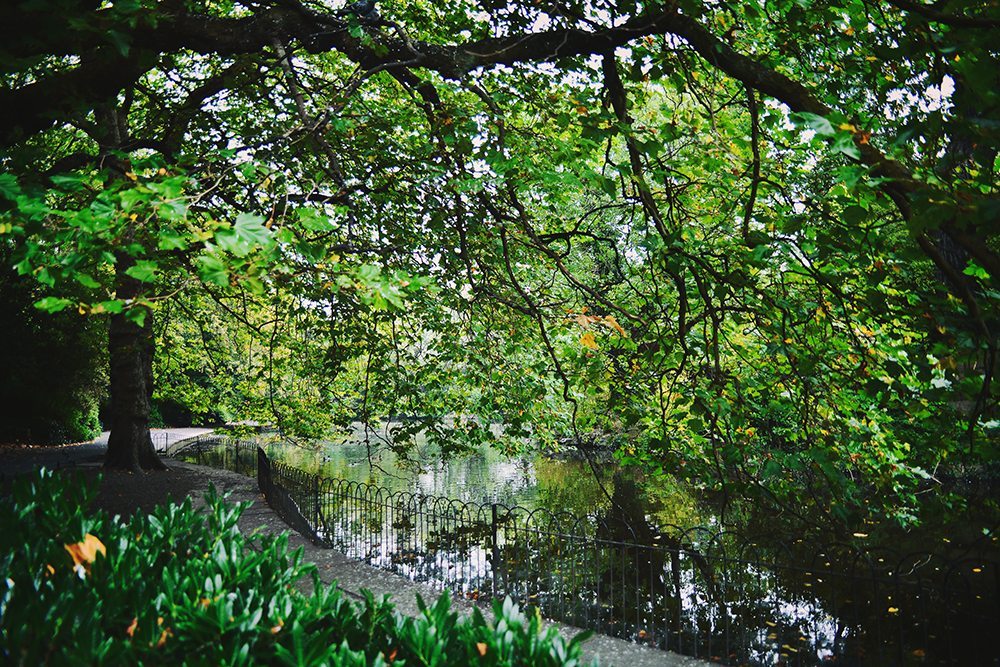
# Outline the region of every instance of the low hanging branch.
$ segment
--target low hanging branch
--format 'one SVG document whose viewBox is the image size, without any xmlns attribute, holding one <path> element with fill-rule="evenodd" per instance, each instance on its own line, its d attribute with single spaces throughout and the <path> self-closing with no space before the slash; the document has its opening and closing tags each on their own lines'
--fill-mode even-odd
<svg viewBox="0 0 1000 667">
<path fill-rule="evenodd" d="M 134 83 L 153 66 L 158 54 L 184 50 L 224 56 L 260 52 L 276 44 L 297 42 L 310 52 L 338 51 L 368 70 L 389 68 L 403 81 L 406 71 L 418 68 L 435 71 L 447 78 L 460 79 L 473 69 L 596 54 L 604 55 L 603 74 L 620 122 L 628 122 L 619 77 L 612 53 L 616 48 L 648 35 L 671 34 L 686 41 L 708 63 L 752 89 L 778 100 L 794 111 L 830 116 L 834 111 L 804 85 L 754 59 L 740 53 L 691 16 L 680 13 L 674 6 L 659 7 L 604 29 L 563 28 L 452 45 L 425 43 L 371 29 L 364 39 L 354 36 L 342 15 L 315 11 L 293 0 L 289 0 L 236 19 L 163 10 L 156 15 L 155 26 L 147 20 L 114 26 L 135 49 L 127 59 L 108 47 L 101 36 L 76 33 L 66 48 L 86 56 L 78 67 L 0 93 L 0 145 L 9 145 L 43 130 Z M 918 181 L 907 168 L 856 136 L 860 160 L 879 181 L 879 187 L 894 203 L 905 221 L 914 226 L 913 195 L 934 188 Z M 980 238 L 951 220 L 942 224 L 941 229 L 985 268 L 995 282 L 1000 280 L 1000 257 Z M 946 276 L 953 274 L 928 236 L 918 236 L 918 245 Z M 638 182 L 642 204 L 662 235 L 666 230 L 647 189 Z M 976 312 L 975 297 L 949 277 L 950 286 L 966 304 L 971 314 Z M 927 10 L 909 3 L 896 2 L 899 7 L 945 23 L 961 17 L 927 16 Z M 629 158 L 636 175 L 637 149 L 629 142 Z"/>
</svg>

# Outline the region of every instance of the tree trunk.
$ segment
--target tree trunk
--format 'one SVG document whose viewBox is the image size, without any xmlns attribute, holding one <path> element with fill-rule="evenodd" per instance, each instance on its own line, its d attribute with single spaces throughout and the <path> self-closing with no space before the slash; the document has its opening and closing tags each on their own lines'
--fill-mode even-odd
<svg viewBox="0 0 1000 667">
<path fill-rule="evenodd" d="M 152 312 L 145 308 L 145 319 L 141 327 L 123 314 L 112 314 L 109 335 L 111 413 L 111 430 L 104 467 L 134 471 L 167 469 L 153 448 L 149 430 L 149 417 L 153 385 L 152 372 L 153 341 L 152 334 Z M 140 290 L 139 282 L 124 272 L 135 262 L 125 253 L 118 253 L 116 267 L 116 298 L 125 301 L 135 298 Z"/>
</svg>

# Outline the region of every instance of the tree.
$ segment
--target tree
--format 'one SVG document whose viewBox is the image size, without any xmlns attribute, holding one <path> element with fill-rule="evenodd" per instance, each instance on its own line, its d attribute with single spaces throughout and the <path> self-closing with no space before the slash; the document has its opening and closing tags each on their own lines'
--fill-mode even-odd
<svg viewBox="0 0 1000 667">
<path fill-rule="evenodd" d="M 625 430 L 636 457 L 661 468 L 689 465 L 722 481 L 735 477 L 772 495 L 813 476 L 842 499 L 857 491 L 852 470 L 912 489 L 929 465 L 957 447 L 956 414 L 967 424 L 968 447 L 994 431 L 997 287 L 1000 270 L 996 236 L 997 60 L 989 36 L 1000 17 L 984 3 L 830 2 L 620 4 L 389 5 L 374 22 L 323 3 L 68 3 L 56 13 L 19 1 L 4 9 L 6 88 L 1 92 L 8 232 L 23 242 L 18 270 L 107 291 L 99 300 L 73 302 L 54 295 L 46 306 L 112 312 L 113 441 L 108 465 L 153 467 L 147 436 L 151 313 L 179 289 L 197 288 L 250 324 L 232 300 L 246 294 L 272 316 L 267 335 L 323 354 L 331 368 L 365 371 L 359 410 L 424 396 L 413 384 L 434 381 L 434 368 L 469 369 L 477 360 L 461 348 L 517 339 L 514 365 L 548 378 L 515 387 L 531 428 Z M 487 377 L 437 394 L 439 401 L 513 416 L 502 395 L 509 380 Z M 947 444 L 912 459 L 909 450 L 934 429 L 947 430 Z M 370 371 L 392 381 L 393 397 L 371 392 Z M 420 322 L 400 339 L 397 327 L 420 304 Z M 569 406 L 569 416 L 540 418 L 554 410 L 553 393 Z M 441 308 L 424 291 L 431 280 L 440 287 Z M 347 325 L 369 317 L 370 337 Z"/>
</svg>

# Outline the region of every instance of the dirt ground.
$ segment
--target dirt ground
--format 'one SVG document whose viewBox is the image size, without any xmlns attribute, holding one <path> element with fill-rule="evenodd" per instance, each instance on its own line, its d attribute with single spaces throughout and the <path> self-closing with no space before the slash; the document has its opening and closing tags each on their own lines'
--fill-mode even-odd
<svg viewBox="0 0 1000 667">
<path fill-rule="evenodd" d="M 0 490 L 6 491 L 13 477 L 43 467 L 65 474 L 69 480 L 78 475 L 90 481 L 100 479 L 97 495 L 94 502 L 94 508 L 104 510 L 110 515 L 129 517 L 137 512 L 147 513 L 157 506 L 173 500 L 179 502 L 190 495 L 199 498 L 212 480 L 211 472 L 172 465 L 172 461 L 166 460 L 170 470 L 144 473 L 105 470 L 100 466 L 104 453 L 104 446 L 100 443 L 79 443 L 70 445 L 50 447 L 0 444 Z"/>
</svg>

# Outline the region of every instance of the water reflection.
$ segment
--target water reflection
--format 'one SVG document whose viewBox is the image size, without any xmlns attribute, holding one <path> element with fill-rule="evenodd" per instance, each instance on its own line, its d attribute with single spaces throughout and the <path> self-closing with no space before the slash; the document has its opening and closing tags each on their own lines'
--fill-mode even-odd
<svg viewBox="0 0 1000 667">
<path fill-rule="evenodd" d="M 363 444 L 328 444 L 314 450 L 278 446 L 269 448 L 273 458 L 315 474 L 343 480 L 322 487 L 318 499 L 310 487 L 297 490 L 300 506 L 316 513 L 325 536 L 349 554 L 411 577 L 439 581 L 471 598 L 493 591 L 539 607 L 546 615 L 611 634 L 733 664 L 866 665 L 950 664 L 997 664 L 996 649 L 979 641 L 998 626 L 996 562 L 977 553 L 899 555 L 888 547 L 862 550 L 848 542 L 828 544 L 776 531 L 720 531 L 715 515 L 678 482 L 654 487 L 641 478 L 603 462 L 600 484 L 586 463 L 535 458 L 507 459 L 489 450 L 441 463 L 434 449 L 423 445 L 414 460 L 399 461 L 391 451 L 378 452 L 373 468 Z"/>
</svg>

